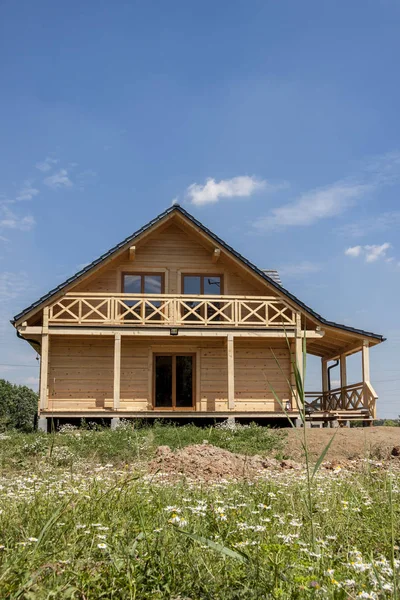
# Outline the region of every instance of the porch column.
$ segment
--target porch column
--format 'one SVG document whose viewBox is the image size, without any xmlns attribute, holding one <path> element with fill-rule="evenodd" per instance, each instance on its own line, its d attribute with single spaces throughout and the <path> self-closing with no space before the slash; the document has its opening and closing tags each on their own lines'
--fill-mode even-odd
<svg viewBox="0 0 400 600">
<path fill-rule="evenodd" d="M 40 389 L 39 412 L 48 408 L 48 374 L 49 352 L 49 337 L 48 328 L 49 308 L 45 307 L 43 310 L 43 323 L 41 341 L 41 349 L 40 372 Z"/>
<path fill-rule="evenodd" d="M 362 348 L 362 365 L 363 387 L 363 404 L 365 408 L 369 408 L 368 397 L 368 387 L 366 384 L 370 382 L 370 370 L 369 349 L 369 345 L 368 341 L 364 340 Z"/>
<path fill-rule="evenodd" d="M 328 376 L 328 360 L 323 358 L 321 358 L 322 381 L 322 389 L 323 395 L 322 393 L 323 398 L 322 407 L 323 410 L 327 410 L 328 404 L 329 404 L 329 400 L 328 393 L 329 395 Z"/>
<path fill-rule="evenodd" d="M 114 377 L 113 400 L 113 409 L 117 411 L 120 407 L 120 377 L 121 355 L 121 332 L 116 332 L 114 339 Z"/>
<path fill-rule="evenodd" d="M 362 365 L 363 383 L 371 381 L 370 380 L 370 371 L 369 350 L 369 345 L 368 341 L 364 340 L 363 342 L 362 351 Z"/>
<path fill-rule="evenodd" d="M 342 410 L 346 410 L 346 390 L 344 389 L 347 385 L 347 374 L 346 355 L 341 353 L 340 358 L 340 368 L 341 402 L 341 406 Z"/>
<path fill-rule="evenodd" d="M 233 410 L 235 406 L 235 396 L 234 373 L 234 337 L 232 333 L 228 333 L 227 338 L 227 359 L 228 381 L 228 409 Z"/>
<path fill-rule="evenodd" d="M 294 367 L 296 363 L 296 350 L 295 341 L 293 338 L 289 340 L 290 350 L 290 375 L 291 397 L 291 409 L 296 411 L 297 407 L 297 392 L 296 385 L 295 372 Z"/>
</svg>

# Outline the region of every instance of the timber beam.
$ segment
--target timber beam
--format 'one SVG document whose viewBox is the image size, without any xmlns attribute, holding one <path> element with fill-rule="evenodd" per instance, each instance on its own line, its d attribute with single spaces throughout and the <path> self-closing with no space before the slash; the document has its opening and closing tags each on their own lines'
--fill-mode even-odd
<svg viewBox="0 0 400 600">
<path fill-rule="evenodd" d="M 219 248 L 215 248 L 212 255 L 212 263 L 217 263 L 219 259 L 221 254 L 221 250 Z"/>
<path fill-rule="evenodd" d="M 118 328 L 107 327 L 99 328 L 92 327 L 88 328 L 83 326 L 75 327 L 68 326 L 62 327 L 58 326 L 54 327 L 49 326 L 48 331 L 51 335 L 78 336 L 113 336 L 119 332 L 122 336 L 165 337 L 171 337 L 170 327 L 160 328 L 149 328 L 146 326 L 140 329 L 132 329 L 125 326 Z M 178 333 L 173 333 L 174 337 L 226 337 L 229 332 L 235 337 L 274 338 L 292 338 L 296 337 L 296 332 L 292 331 L 285 331 L 250 329 L 246 330 L 238 328 L 234 329 L 230 328 L 215 330 L 207 327 L 196 329 L 183 328 L 178 327 Z M 27 327 L 17 329 L 22 336 L 40 335 L 44 332 L 42 327 Z M 302 331 L 301 336 L 305 336 L 309 339 L 322 338 L 325 332 L 309 331 Z"/>
<path fill-rule="evenodd" d="M 355 353 L 362 350 L 363 346 L 363 340 L 361 339 L 360 341 L 353 344 L 349 345 L 342 349 L 334 352 L 329 355 L 323 355 L 323 359 L 327 361 L 336 360 L 340 360 L 340 356 L 347 356 Z"/>
</svg>

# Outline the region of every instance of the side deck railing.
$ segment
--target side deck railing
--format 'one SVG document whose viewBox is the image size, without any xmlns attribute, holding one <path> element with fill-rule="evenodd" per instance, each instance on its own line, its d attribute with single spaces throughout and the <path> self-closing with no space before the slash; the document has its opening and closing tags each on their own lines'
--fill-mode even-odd
<svg viewBox="0 0 400 600">
<path fill-rule="evenodd" d="M 271 297 L 177 295 L 163 294 L 98 294 L 77 293 L 64 295 L 49 307 L 49 324 L 72 325 L 133 325 L 144 326 L 149 325 L 173 327 L 192 326 L 263 327 L 282 329 L 296 327 L 296 311 L 283 300 Z"/>
<path fill-rule="evenodd" d="M 341 387 L 326 392 L 305 392 L 305 406 L 312 411 L 353 411 L 367 410 L 371 415 L 375 415 L 375 407 L 377 398 L 377 394 L 369 382 L 362 382 Z"/>
</svg>

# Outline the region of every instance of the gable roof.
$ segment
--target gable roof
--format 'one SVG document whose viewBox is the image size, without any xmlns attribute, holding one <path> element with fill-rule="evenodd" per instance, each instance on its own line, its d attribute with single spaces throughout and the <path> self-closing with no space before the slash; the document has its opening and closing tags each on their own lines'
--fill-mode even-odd
<svg viewBox="0 0 400 600">
<path fill-rule="evenodd" d="M 220 238 L 177 203 L 164 211 L 145 225 L 72 276 L 40 298 L 22 311 L 13 317 L 10 323 L 14 324 L 34 309 L 71 284 L 83 275 L 89 272 L 113 254 L 136 239 L 140 235 L 144 233 L 173 212 L 178 212 L 199 229 L 256 274 L 266 281 L 269 285 L 291 300 L 312 317 L 319 321 L 321 324 L 342 329 L 346 331 L 373 338 L 378 342 L 384 341 L 386 339 L 381 335 L 354 328 L 346 325 L 335 323 L 324 318 L 283 287 L 277 280 L 276 276 L 270 271 L 262 270 L 252 263 Z"/>
</svg>

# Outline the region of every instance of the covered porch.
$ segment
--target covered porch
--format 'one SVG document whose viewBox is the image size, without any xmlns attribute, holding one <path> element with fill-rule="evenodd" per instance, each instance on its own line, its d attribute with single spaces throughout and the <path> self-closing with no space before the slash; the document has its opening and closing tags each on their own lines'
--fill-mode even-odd
<svg viewBox="0 0 400 600">
<path fill-rule="evenodd" d="M 278 427 L 290 418 L 299 422 L 301 399 L 297 397 L 293 364 L 296 364 L 303 379 L 303 349 L 317 357 L 327 332 L 320 329 L 303 329 L 299 327 L 290 331 L 224 330 L 202 331 L 185 328 L 179 330 L 131 328 L 86 330 L 81 327 L 49 327 L 41 338 L 41 360 L 40 413 L 41 419 L 77 417 L 113 419 L 114 425 L 121 418 L 220 419 L 235 417 L 239 419 L 272 419 Z M 319 390 L 305 392 L 305 409 L 307 421 L 325 424 L 355 420 L 370 422 L 376 417 L 376 394 L 370 381 L 369 353 L 370 341 L 362 338 L 350 346 L 346 345 L 341 352 L 320 358 L 321 373 Z M 193 404 L 189 409 L 181 410 L 177 406 L 160 410 L 154 400 L 154 357 L 156 353 L 189 354 L 193 355 Z M 109 375 L 108 387 L 101 402 L 95 399 L 95 392 L 89 389 L 86 396 L 73 387 L 74 369 L 85 380 L 84 363 L 88 370 L 99 369 L 89 355 L 75 354 L 73 348 L 82 348 L 86 345 L 96 349 L 95 355 L 104 353 L 102 360 L 103 369 L 98 371 L 100 377 L 103 371 Z M 361 353 L 362 377 L 358 383 L 347 384 L 347 358 L 356 353 Z M 340 364 L 340 386 L 331 384 L 329 374 L 330 367 Z M 57 350 L 60 344 L 67 344 L 71 351 L 66 367 L 57 356 L 66 354 Z M 57 378 L 65 370 L 70 378 L 70 390 L 63 389 Z M 136 397 L 127 388 L 127 368 L 134 370 L 129 372 Z M 280 401 L 276 401 L 271 391 L 276 388 Z M 141 386 L 135 378 L 141 373 Z M 217 376 L 218 380 L 214 388 L 210 386 Z"/>
<path fill-rule="evenodd" d="M 334 415 L 340 420 L 367 420 L 373 421 L 376 417 L 376 404 L 378 396 L 370 381 L 370 345 L 368 340 L 364 340 L 360 343 L 352 345 L 340 353 L 333 355 L 329 358 L 321 357 L 321 388 L 317 391 L 305 391 L 305 409 L 307 413 L 315 418 L 325 414 Z M 347 366 L 348 357 L 357 353 L 361 354 L 361 374 L 360 381 L 348 384 Z M 339 368 L 340 376 L 339 381 L 332 382 L 330 372 L 335 366 Z"/>
</svg>

